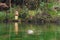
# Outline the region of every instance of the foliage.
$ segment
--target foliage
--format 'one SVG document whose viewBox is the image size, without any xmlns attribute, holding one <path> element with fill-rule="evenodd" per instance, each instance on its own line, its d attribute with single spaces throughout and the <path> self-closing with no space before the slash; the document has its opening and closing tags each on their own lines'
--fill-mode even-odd
<svg viewBox="0 0 60 40">
<path fill-rule="evenodd" d="M 21 19 L 27 19 L 27 18 L 30 18 L 31 15 L 34 18 L 35 17 L 35 18 L 39 18 L 40 19 L 41 18 L 41 19 L 44 19 L 44 17 L 46 18 L 46 20 L 49 18 L 48 16 L 44 16 L 45 13 L 44 12 L 46 12 L 46 15 L 50 15 L 51 16 L 51 19 L 59 15 L 58 14 L 60 14 L 60 9 L 59 9 L 60 8 L 60 3 L 56 3 L 56 2 L 50 2 L 51 3 L 41 2 L 39 3 L 39 7 L 33 10 L 31 10 L 26 5 L 23 5 L 22 9 L 19 5 L 16 6 L 16 4 L 13 5 L 13 7 L 10 8 L 10 13 L 8 14 L 8 17 L 9 19 L 14 20 L 14 16 L 15 16 L 15 11 L 18 10 L 19 13 L 19 18 L 21 18 Z M 7 13 L 5 13 L 4 14 L 0 16 L 1 17 L 0 19 L 3 18 L 4 19 L 2 16 L 5 15 L 4 17 L 6 16 L 5 14 Z M 58 9 L 55 9 L 55 7 L 58 7 Z M 3 12 L 0 12 L 1 15 Z M 13 1 L 16 1 L 16 0 Z M 20 0 L 17 1 L 20 1 Z M 31 5 L 32 6 L 32 5 Z M 44 14 L 43 14 L 44 13 Z M 37 15 L 38 14 L 38 15 Z"/>
<path fill-rule="evenodd" d="M 0 12 L 0 21 L 4 20 L 6 16 L 6 13 L 4 12 Z"/>
</svg>

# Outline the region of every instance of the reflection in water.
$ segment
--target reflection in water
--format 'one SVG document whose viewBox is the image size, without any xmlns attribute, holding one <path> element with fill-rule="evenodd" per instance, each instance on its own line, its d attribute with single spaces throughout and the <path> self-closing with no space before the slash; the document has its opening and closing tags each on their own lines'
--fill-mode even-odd
<svg viewBox="0 0 60 40">
<path fill-rule="evenodd" d="M 15 33 L 18 34 L 18 24 L 19 23 L 15 22 Z"/>
<path fill-rule="evenodd" d="M 5 23 L 0 23 L 0 25 L 1 27 L 0 27 L 0 38 L 1 40 L 9 40 L 10 39 L 10 40 L 60 40 L 60 25 L 56 25 L 56 24 L 43 24 L 43 25 L 35 25 L 35 24 L 25 24 L 25 23 L 22 23 L 20 24 L 20 22 L 17 23 L 16 21 L 15 23 L 10 23 L 10 24 L 8 23 L 8 25 L 6 26 L 6 24 Z M 9 31 L 10 29 L 11 31 Z M 18 29 L 18 28 L 20 28 Z M 18 24 L 19 24 L 19 25 Z M 18 27 L 19 26 L 19 27 Z M 28 33 L 29 33 L 29 34 Z M 4 37 L 4 38 L 3 38 Z"/>
</svg>

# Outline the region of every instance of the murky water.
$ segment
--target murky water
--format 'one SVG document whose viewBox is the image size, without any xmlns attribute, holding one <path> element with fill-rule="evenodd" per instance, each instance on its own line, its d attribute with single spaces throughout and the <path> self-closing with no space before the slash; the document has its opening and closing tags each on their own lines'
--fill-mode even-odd
<svg viewBox="0 0 60 40">
<path fill-rule="evenodd" d="M 4 23 L 0 23 L 0 40 L 60 40 L 60 25 L 52 24 L 48 24 L 50 23 L 40 25 L 34 24 L 29 24 L 23 23 L 19 23 L 15 22 L 17 23 L 7 23 L 9 24 Z"/>
</svg>

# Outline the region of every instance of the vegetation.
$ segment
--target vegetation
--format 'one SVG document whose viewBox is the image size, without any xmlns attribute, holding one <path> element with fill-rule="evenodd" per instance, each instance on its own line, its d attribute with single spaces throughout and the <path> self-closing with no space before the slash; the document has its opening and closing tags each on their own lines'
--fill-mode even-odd
<svg viewBox="0 0 60 40">
<path fill-rule="evenodd" d="M 11 4 L 10 13 L 6 12 L 10 10 L 5 11 L 5 13 L 3 13 L 3 11 L 0 12 L 0 14 L 3 14 L 4 16 L 3 17 L 6 17 L 7 14 L 7 19 L 9 19 L 9 20 L 14 20 L 15 12 L 17 9 L 19 13 L 19 19 L 21 19 L 22 21 L 26 21 L 27 19 L 28 21 L 35 21 L 35 20 L 38 21 L 38 20 L 42 22 L 43 21 L 43 22 L 54 22 L 60 20 L 60 3 L 58 1 L 56 2 L 56 0 L 53 2 L 53 1 L 40 1 L 40 0 L 35 0 L 33 1 L 31 0 L 31 1 L 28 1 L 26 0 L 27 1 L 19 0 L 17 1 L 17 0 L 13 0 Z M 2 19 L 0 19 L 0 20 L 4 20 L 5 18 L 2 18 L 2 15 L 1 16 Z M 37 1 L 37 2 L 36 2 Z M 17 4 L 18 4 L 18 5 Z M 16 5 L 17 5 L 17 6 Z M 5 15 L 4 14 L 5 14 Z M 60 22 L 60 21 L 59 21 Z"/>
<path fill-rule="evenodd" d="M 0 26 L 0 40 L 10 40 L 8 39 L 15 40 L 60 40 L 60 1 L 54 0 L 11 0 L 13 1 L 9 0 L 0 0 L 0 23 L 1 21 Z M 18 17 L 20 19 L 16 20 L 15 19 L 15 13 L 17 10 L 19 14 Z M 33 32 L 31 35 L 30 33 L 29 35 L 28 30 L 32 30 Z M 11 23 L 6 23 L 6 22 L 10 22 Z M 18 29 L 17 35 L 16 32 Z M 18 21 L 20 22 L 15 22 Z M 16 31 L 16 27 L 17 29 Z M 57 23 L 59 24 L 56 24 Z"/>
</svg>

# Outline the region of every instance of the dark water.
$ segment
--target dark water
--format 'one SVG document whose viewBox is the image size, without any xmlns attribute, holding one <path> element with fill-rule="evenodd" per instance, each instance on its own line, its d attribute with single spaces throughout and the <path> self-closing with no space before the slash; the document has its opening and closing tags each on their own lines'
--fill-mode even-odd
<svg viewBox="0 0 60 40">
<path fill-rule="evenodd" d="M 9 24 L 4 23 L 0 23 L 0 40 L 60 40 L 60 25 L 47 23 L 48 24 L 36 25 L 38 24 L 33 24 L 19 23 L 7 23 Z M 28 30 L 29 32 L 29 30 L 32 31 L 33 31 L 33 32 L 29 34 Z"/>
</svg>

